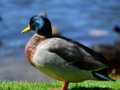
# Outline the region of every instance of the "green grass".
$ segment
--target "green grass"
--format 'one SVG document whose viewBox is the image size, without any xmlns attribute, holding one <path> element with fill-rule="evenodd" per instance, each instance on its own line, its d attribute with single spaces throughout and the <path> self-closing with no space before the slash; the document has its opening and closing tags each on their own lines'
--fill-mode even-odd
<svg viewBox="0 0 120 90">
<path fill-rule="evenodd" d="M 60 90 L 63 84 L 63 82 L 56 81 L 54 82 L 41 82 L 37 83 L 33 82 L 27 82 L 19 81 L 21 82 L 14 81 L 8 82 L 10 81 L 0 81 L 0 90 L 50 90 L 50 88 L 56 88 Z M 75 83 L 70 83 L 68 89 L 69 90 L 104 90 L 102 89 L 107 90 L 120 90 L 120 81 L 110 82 L 112 81 L 83 81 L 85 82 Z"/>
</svg>

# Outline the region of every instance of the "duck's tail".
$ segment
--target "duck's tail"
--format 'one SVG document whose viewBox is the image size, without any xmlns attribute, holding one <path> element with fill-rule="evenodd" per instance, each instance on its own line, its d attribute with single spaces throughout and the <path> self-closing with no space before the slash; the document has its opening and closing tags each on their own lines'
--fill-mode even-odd
<svg viewBox="0 0 120 90">
<path fill-rule="evenodd" d="M 92 72 L 95 77 L 99 80 L 105 80 L 112 81 L 116 81 L 112 79 L 107 75 L 107 68 L 104 69 Z"/>
</svg>

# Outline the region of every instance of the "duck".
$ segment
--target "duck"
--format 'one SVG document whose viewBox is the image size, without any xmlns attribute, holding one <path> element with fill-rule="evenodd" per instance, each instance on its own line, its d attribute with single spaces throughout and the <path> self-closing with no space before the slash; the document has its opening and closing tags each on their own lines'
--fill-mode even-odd
<svg viewBox="0 0 120 90">
<path fill-rule="evenodd" d="M 38 15 L 34 15 L 36 16 L 31 17 L 30 21 L 28 25 L 21 33 L 25 33 L 30 31 L 32 30 L 36 32 L 32 37 L 27 44 L 25 48 L 25 54 L 27 59 L 33 67 L 34 67 L 43 73 L 49 76 L 54 79 L 61 81 L 65 82 L 64 83 L 61 89 L 62 90 L 67 90 L 68 88 L 69 83 L 77 83 L 86 80 L 100 80 L 115 81 L 107 75 L 106 71 L 110 66 L 110 65 L 107 61 L 105 56 L 100 53 L 97 52 L 80 43 L 76 41 L 71 39 L 64 36 L 53 36 L 52 33 L 51 23 L 49 19 L 45 17 Z M 58 89 L 52 88 L 50 89 L 52 90 L 56 90 Z"/>
<path fill-rule="evenodd" d="M 53 36 L 57 36 L 61 34 L 60 30 L 54 25 L 52 25 L 52 34 Z M 40 15 L 40 16 L 47 17 L 48 16 L 45 12 L 41 12 Z"/>
</svg>

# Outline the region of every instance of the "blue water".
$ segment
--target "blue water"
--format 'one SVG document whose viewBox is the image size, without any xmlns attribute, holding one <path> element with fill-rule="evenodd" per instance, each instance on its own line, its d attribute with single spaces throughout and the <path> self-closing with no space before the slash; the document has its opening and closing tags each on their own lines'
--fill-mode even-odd
<svg viewBox="0 0 120 90">
<path fill-rule="evenodd" d="M 113 27 L 116 25 L 120 25 L 120 0 L 0 0 L 0 17 L 1 15 L 2 19 L 0 22 L 0 39 L 3 44 L 0 48 L 0 57 L 3 59 L 0 61 L 17 60 L 21 60 L 25 58 L 24 53 L 24 48 L 27 42 L 34 33 L 33 31 L 29 32 L 30 33 L 21 34 L 21 31 L 28 25 L 30 17 L 34 15 L 39 14 L 43 11 L 47 13 L 50 20 L 52 24 L 54 24 L 60 31 L 65 36 L 73 39 L 85 45 L 90 47 L 91 45 L 108 43 L 106 44 L 113 44 L 116 39 L 116 35 L 113 31 Z M 100 37 L 90 36 L 89 33 L 90 30 L 95 30 L 95 29 L 108 31 L 110 33 L 109 36 L 102 36 Z"/>
</svg>

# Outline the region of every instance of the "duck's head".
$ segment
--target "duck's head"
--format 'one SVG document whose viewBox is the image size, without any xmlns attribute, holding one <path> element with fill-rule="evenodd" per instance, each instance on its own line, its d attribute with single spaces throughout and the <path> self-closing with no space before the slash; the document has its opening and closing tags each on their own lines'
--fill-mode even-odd
<svg viewBox="0 0 120 90">
<path fill-rule="evenodd" d="M 39 15 L 34 15 L 36 16 L 31 17 L 28 27 L 24 29 L 21 33 L 23 33 L 28 32 L 32 30 L 36 31 L 37 34 L 40 35 L 47 37 L 51 37 L 52 35 L 51 23 L 50 22 L 47 18 Z"/>
</svg>

